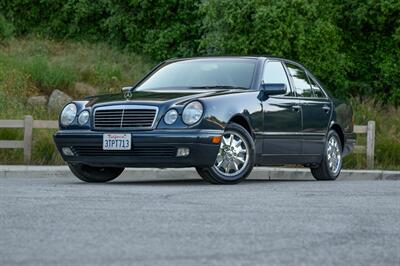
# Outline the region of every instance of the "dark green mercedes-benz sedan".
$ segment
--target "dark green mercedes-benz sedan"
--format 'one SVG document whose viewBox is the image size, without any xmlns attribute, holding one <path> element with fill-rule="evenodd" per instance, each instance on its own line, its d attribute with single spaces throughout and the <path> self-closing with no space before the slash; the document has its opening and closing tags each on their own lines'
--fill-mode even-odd
<svg viewBox="0 0 400 266">
<path fill-rule="evenodd" d="M 248 176 L 254 166 L 267 165 L 299 164 L 310 168 L 313 175 L 317 180 L 335 180 L 341 172 L 343 158 L 353 147 L 355 140 L 353 132 L 352 109 L 347 103 L 333 98 L 310 72 L 297 62 L 273 57 L 233 57 L 205 57 L 168 60 L 158 65 L 134 86 L 122 88 L 121 93 L 93 96 L 67 104 L 60 115 L 60 130 L 53 136 L 58 149 L 72 171 L 79 179 L 89 182 L 107 182 L 119 176 L 126 167 L 195 167 L 200 176 L 209 183 L 231 184 L 240 182 Z"/>
</svg>

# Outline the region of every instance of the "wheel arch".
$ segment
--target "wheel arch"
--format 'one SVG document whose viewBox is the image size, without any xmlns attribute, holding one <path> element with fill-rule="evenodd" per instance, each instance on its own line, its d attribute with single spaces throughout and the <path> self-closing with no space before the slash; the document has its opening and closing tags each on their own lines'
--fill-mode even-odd
<svg viewBox="0 0 400 266">
<path fill-rule="evenodd" d="M 341 143 L 342 149 L 343 151 L 345 139 L 344 138 L 344 134 L 342 128 L 337 124 L 333 124 L 332 126 L 331 124 L 330 130 L 334 130 L 339 136 Z"/>
<path fill-rule="evenodd" d="M 252 137 L 254 140 L 254 134 L 251 126 L 247 118 L 240 114 L 236 114 L 230 119 L 228 123 L 232 123 L 233 122 L 240 125 L 245 128 Z"/>
</svg>

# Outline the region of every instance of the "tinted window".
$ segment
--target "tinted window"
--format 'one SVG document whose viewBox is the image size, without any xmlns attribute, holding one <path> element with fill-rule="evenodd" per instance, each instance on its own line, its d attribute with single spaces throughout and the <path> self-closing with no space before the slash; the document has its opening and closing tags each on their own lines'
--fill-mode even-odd
<svg viewBox="0 0 400 266">
<path fill-rule="evenodd" d="M 271 84 L 277 83 L 281 83 L 286 84 L 287 92 L 283 95 L 290 95 L 291 93 L 290 87 L 286 73 L 281 63 L 277 61 L 269 61 L 271 62 L 267 62 L 264 68 L 263 78 L 263 82 L 266 83 L 273 83 Z"/>
<path fill-rule="evenodd" d="M 292 78 L 294 83 L 295 89 L 297 95 L 303 97 L 312 97 L 312 93 L 311 86 L 309 82 L 305 71 L 299 67 L 286 63 L 287 67 Z"/>
<path fill-rule="evenodd" d="M 251 85 L 256 64 L 256 60 L 242 59 L 193 59 L 169 63 L 158 70 L 154 73 L 137 88 L 137 90 L 156 89 L 167 89 L 171 88 L 178 89 L 182 89 L 219 86 L 229 86 L 245 88 L 250 88 Z"/>
<path fill-rule="evenodd" d="M 314 97 L 323 98 L 325 98 L 326 97 L 323 91 L 322 90 L 314 80 L 309 76 L 309 80 L 311 84 L 312 89 L 314 94 Z"/>
</svg>

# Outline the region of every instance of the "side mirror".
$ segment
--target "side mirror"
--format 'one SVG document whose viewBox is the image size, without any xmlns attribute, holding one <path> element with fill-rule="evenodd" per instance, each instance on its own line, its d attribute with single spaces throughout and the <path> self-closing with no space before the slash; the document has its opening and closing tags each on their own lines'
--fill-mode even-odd
<svg viewBox="0 0 400 266">
<path fill-rule="evenodd" d="M 265 95 L 269 96 L 274 95 L 278 95 L 285 94 L 287 90 L 287 88 L 286 84 L 280 83 L 267 83 L 261 85 L 261 89 Z"/>
</svg>

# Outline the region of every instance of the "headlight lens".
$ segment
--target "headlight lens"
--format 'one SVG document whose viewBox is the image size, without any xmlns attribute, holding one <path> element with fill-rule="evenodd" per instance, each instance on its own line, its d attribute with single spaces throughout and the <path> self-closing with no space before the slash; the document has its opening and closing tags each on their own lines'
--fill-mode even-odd
<svg viewBox="0 0 400 266">
<path fill-rule="evenodd" d="M 164 118 L 164 122 L 169 125 L 173 124 L 177 119 L 178 117 L 178 112 L 174 109 L 169 110 L 165 115 Z"/>
<path fill-rule="evenodd" d="M 78 117 L 78 123 L 81 125 L 83 125 L 87 123 L 89 119 L 89 111 L 85 110 L 81 112 Z"/>
<path fill-rule="evenodd" d="M 71 103 L 66 106 L 65 107 L 62 112 L 60 117 L 60 121 L 62 125 L 67 126 L 71 124 L 74 120 L 76 116 L 77 110 L 76 105 L 72 103 Z"/>
<path fill-rule="evenodd" d="M 203 106 L 200 102 L 196 101 L 189 103 L 184 109 L 182 115 L 183 122 L 188 125 L 190 125 L 194 124 L 199 121 L 203 113 Z"/>
</svg>

